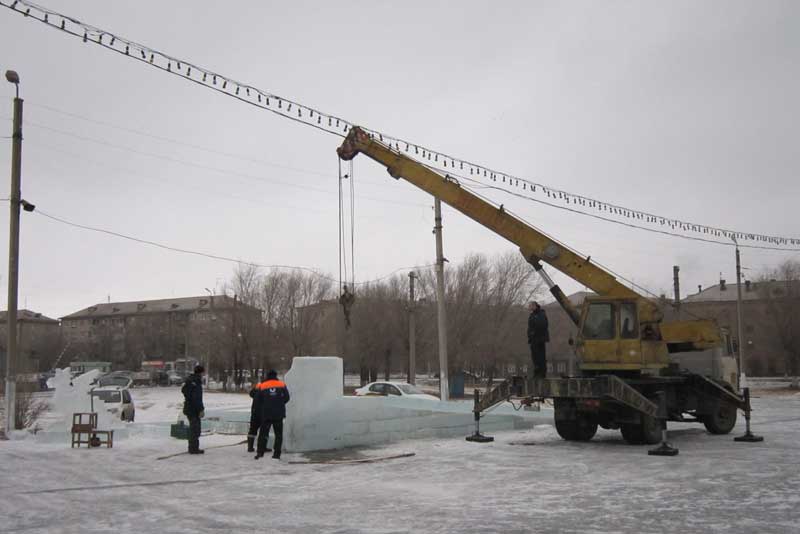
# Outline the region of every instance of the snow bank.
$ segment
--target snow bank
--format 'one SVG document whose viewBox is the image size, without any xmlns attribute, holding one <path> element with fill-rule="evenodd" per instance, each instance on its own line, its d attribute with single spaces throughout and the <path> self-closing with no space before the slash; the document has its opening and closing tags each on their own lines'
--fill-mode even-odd
<svg viewBox="0 0 800 534">
<path fill-rule="evenodd" d="M 474 423 L 471 402 L 444 402 L 396 397 L 352 397 L 343 395 L 343 361 L 337 357 L 297 357 L 284 378 L 292 398 L 287 408 L 284 436 L 284 448 L 292 453 L 385 443 L 412 438 L 466 436 L 474 431 Z M 488 432 L 513 429 L 530 429 L 536 423 L 552 423 L 552 412 L 548 410 L 540 412 L 510 412 L 510 410 L 496 409 L 481 420 L 481 429 Z M 231 431 L 235 426 L 243 433 L 249 420 L 249 410 L 206 411 L 210 417 L 219 421 L 209 421 L 209 426 L 222 431 Z"/>
</svg>

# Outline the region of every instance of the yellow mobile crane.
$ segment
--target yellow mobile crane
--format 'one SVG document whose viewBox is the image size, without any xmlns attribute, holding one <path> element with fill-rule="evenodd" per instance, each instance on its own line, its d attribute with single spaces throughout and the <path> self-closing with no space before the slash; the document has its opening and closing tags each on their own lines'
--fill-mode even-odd
<svg viewBox="0 0 800 534">
<path fill-rule="evenodd" d="M 702 422 L 712 434 L 727 434 L 735 427 L 738 408 L 744 409 L 749 422 L 749 397 L 736 393 L 737 369 L 727 337 L 712 320 L 666 321 L 656 302 L 630 289 L 586 257 L 582 257 L 516 217 L 467 190 L 454 177 L 440 174 L 376 139 L 364 129 L 353 127 L 337 151 L 342 160 L 351 160 L 361 152 L 385 167 L 392 177 L 406 180 L 518 246 L 526 259 L 543 278 L 555 298 L 578 328 L 575 350 L 579 362 L 575 376 L 556 378 L 511 378 L 483 396 L 476 390 L 474 413 L 477 426 L 485 410 L 513 396 L 523 397 L 528 404 L 536 399 L 553 398 L 555 426 L 560 436 L 567 440 L 587 441 L 594 436 L 599 426 L 620 429 L 625 440 L 631 443 L 656 443 L 665 438 L 666 420 Z M 587 297 L 580 309 L 575 308 L 543 269 L 543 261 L 594 291 L 596 296 Z M 473 441 L 490 440 L 476 431 Z M 702 370 L 693 372 L 692 367 L 698 361 Z"/>
</svg>

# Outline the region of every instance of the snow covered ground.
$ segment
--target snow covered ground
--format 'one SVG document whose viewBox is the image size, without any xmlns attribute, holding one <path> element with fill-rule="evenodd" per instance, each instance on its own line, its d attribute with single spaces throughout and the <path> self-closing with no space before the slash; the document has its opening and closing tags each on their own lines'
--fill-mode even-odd
<svg viewBox="0 0 800 534">
<path fill-rule="evenodd" d="M 241 436 L 211 435 L 200 439 L 207 454 L 156 460 L 160 456 L 184 450 L 186 442 L 142 433 L 119 441 L 113 449 L 70 449 L 68 444 L 36 439 L 0 442 L 0 532 L 335 532 L 339 533 L 372 532 L 654 532 L 799 532 L 800 522 L 800 396 L 774 390 L 754 398 L 754 431 L 767 439 L 761 444 L 733 443 L 732 436 L 743 433 L 743 420 L 731 436 L 709 436 L 700 426 L 671 424 L 670 440 L 681 450 L 675 458 L 646 456 L 647 446 L 626 446 L 617 432 L 603 431 L 590 443 L 568 443 L 559 439 L 551 425 L 539 425 L 532 430 L 497 432 L 494 444 L 471 444 L 461 438 L 413 440 L 382 447 L 303 455 L 286 453 L 280 462 L 267 458 L 257 461 L 242 446 L 211 448 L 241 441 Z M 137 405 L 136 428 L 175 420 L 179 411 L 180 394 L 177 388 L 134 390 Z M 334 465 L 289 463 L 319 459 L 379 457 L 409 452 L 416 456 L 373 463 Z M 209 406 L 249 405 L 247 395 L 209 393 L 206 401 Z"/>
</svg>

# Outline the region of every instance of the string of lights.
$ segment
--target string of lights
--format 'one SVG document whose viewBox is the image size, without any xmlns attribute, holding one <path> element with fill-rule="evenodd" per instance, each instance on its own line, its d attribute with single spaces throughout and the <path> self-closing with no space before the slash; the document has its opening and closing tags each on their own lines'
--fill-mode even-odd
<svg viewBox="0 0 800 534">
<path fill-rule="evenodd" d="M 478 184 L 477 188 L 497 190 L 519 198 L 551 207 L 590 217 L 612 223 L 628 227 L 678 238 L 732 247 L 737 245 L 732 241 L 728 242 L 688 235 L 681 234 L 655 228 L 651 228 L 634 223 L 627 222 L 565 206 L 560 205 L 531 197 L 499 186 L 483 185 L 482 183 L 463 176 L 455 175 L 448 175 L 467 182 Z M 800 252 L 800 248 L 771 247 L 764 245 L 753 245 L 739 244 L 739 248 L 748 248 L 755 249 Z"/>
<path fill-rule="evenodd" d="M 0 0 L 0 5 L 48 26 L 123 55 L 280 116 L 340 137 L 345 137 L 354 124 L 344 119 L 264 90 L 259 89 L 197 65 L 43 7 L 27 0 Z M 795 250 L 780 247 L 800 246 L 800 238 L 771 235 L 735 230 L 663 216 L 555 188 L 537 181 L 523 178 L 425 147 L 404 139 L 373 130 L 364 129 L 369 135 L 397 151 L 421 160 L 445 172 L 462 172 L 475 179 L 519 189 L 527 195 L 536 195 L 544 203 L 557 204 L 584 215 L 591 213 L 606 221 L 632 220 L 637 222 L 628 226 L 637 228 L 660 229 L 664 235 L 680 236 L 679 232 L 701 237 L 700 241 L 716 238 L 764 244 L 764 248 Z"/>
<path fill-rule="evenodd" d="M 43 212 L 38 205 L 34 213 L 61 224 L 85 230 L 108 235 L 173 252 L 198 256 L 210 259 L 268 269 L 273 269 L 309 272 L 321 278 L 338 283 L 338 280 L 323 273 L 316 269 L 308 267 L 276 264 L 270 265 L 203 252 L 171 246 L 153 241 L 139 238 L 114 231 L 73 222 L 57 216 Z M 434 267 L 434 264 L 398 268 L 382 277 L 364 281 L 352 282 L 356 285 L 367 285 L 376 283 L 387 279 L 402 271 L 428 269 Z"/>
</svg>

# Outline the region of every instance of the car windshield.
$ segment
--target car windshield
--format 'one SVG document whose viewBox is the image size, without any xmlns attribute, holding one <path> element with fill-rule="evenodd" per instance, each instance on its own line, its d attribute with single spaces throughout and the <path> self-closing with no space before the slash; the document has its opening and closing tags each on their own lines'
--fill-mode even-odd
<svg viewBox="0 0 800 534">
<path fill-rule="evenodd" d="M 120 403 L 120 391 L 93 391 L 92 394 L 104 402 L 113 403 Z"/>
<path fill-rule="evenodd" d="M 424 394 L 424 392 L 415 386 L 408 384 L 399 384 L 396 386 L 401 389 L 404 394 Z"/>
</svg>

